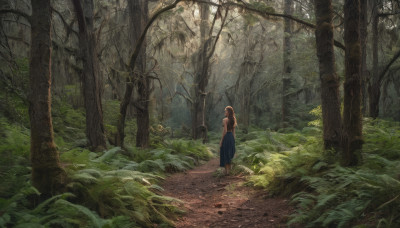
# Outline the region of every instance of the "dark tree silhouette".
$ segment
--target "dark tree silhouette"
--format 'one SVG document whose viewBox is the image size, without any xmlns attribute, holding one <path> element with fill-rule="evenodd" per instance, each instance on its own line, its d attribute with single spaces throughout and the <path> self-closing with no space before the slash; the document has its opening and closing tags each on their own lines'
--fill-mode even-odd
<svg viewBox="0 0 400 228">
<path fill-rule="evenodd" d="M 97 48 L 93 17 L 93 0 L 82 0 L 83 8 L 80 0 L 73 0 L 74 5 L 78 20 L 79 30 L 79 41 L 80 53 L 83 63 L 83 69 L 82 76 L 84 101 L 86 112 L 86 133 L 90 150 L 99 151 L 106 149 L 106 141 L 103 120 L 103 113 L 101 99 L 101 89 L 99 74 L 99 63 L 97 55 Z"/>
<path fill-rule="evenodd" d="M 321 85 L 321 98 L 323 121 L 323 133 L 324 145 L 326 149 L 333 148 L 337 150 L 340 148 L 341 136 L 341 119 L 340 106 L 339 83 L 339 79 L 336 72 L 335 63 L 332 19 L 333 17 L 332 0 L 323 0 L 319 1 L 315 0 L 316 25 L 315 36 L 316 34 L 317 54 L 319 61 L 319 66 Z"/>
<path fill-rule="evenodd" d="M 282 90 L 282 102 L 281 115 L 282 127 L 286 127 L 287 123 L 289 122 L 290 110 L 291 105 L 289 91 L 291 87 L 292 82 L 291 73 L 292 69 L 291 56 L 292 46 L 291 42 L 292 30 L 292 21 L 288 18 L 284 18 L 284 22 L 283 47 L 283 67 Z M 284 15 L 291 15 L 293 12 L 293 0 L 284 0 Z"/>
<path fill-rule="evenodd" d="M 42 194 L 44 198 L 50 197 L 51 195 L 61 191 L 65 185 L 66 175 L 60 165 L 59 154 L 54 143 L 51 109 L 51 61 L 52 43 L 51 38 L 52 14 L 50 0 L 32 0 L 31 35 L 31 44 L 30 69 L 29 77 L 30 81 L 29 109 L 29 113 L 31 129 L 31 154 L 32 176 L 32 183 Z"/>
<path fill-rule="evenodd" d="M 344 95 L 343 127 L 342 139 L 343 155 L 342 163 L 345 165 L 351 166 L 356 165 L 360 162 L 361 150 L 363 142 L 362 135 L 362 124 L 361 101 L 361 58 L 360 35 L 359 23 L 360 19 L 360 0 L 346 0 L 344 6 L 344 25 L 345 33 L 344 37 L 345 45 L 345 72 Z"/>
</svg>

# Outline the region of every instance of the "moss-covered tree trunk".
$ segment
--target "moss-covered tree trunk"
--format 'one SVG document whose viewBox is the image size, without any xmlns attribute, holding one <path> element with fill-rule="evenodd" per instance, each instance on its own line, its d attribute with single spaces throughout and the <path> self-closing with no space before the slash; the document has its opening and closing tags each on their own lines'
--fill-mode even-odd
<svg viewBox="0 0 400 228">
<path fill-rule="evenodd" d="M 66 176 L 64 170 L 60 167 L 59 154 L 54 143 L 51 110 L 51 53 L 52 49 L 51 32 L 52 18 L 50 0 L 32 0 L 31 35 L 31 45 L 30 68 L 29 78 L 30 80 L 29 113 L 31 129 L 31 154 L 32 176 L 32 183 L 42 194 L 46 198 L 62 190 L 64 186 Z"/>
<path fill-rule="evenodd" d="M 362 124 L 361 101 L 361 58 L 360 35 L 359 25 L 360 17 L 360 0 L 345 0 L 344 9 L 344 14 L 345 18 L 344 23 L 345 34 L 344 32 L 345 50 L 345 72 L 344 95 L 343 127 L 342 140 L 343 153 L 342 162 L 345 165 L 350 166 L 357 165 L 360 161 L 361 151 L 363 142 L 362 135 Z"/>
<path fill-rule="evenodd" d="M 137 39 L 134 43 L 134 47 L 133 52 L 130 58 L 128 69 L 129 69 L 131 73 L 127 79 L 125 93 L 120 105 L 120 114 L 118 119 L 116 140 L 115 141 L 118 146 L 123 146 L 124 139 L 125 135 L 124 133 L 126 113 L 127 108 L 131 100 L 135 78 L 133 73 L 135 68 L 136 61 L 142 53 L 142 46 L 145 40 L 145 35 L 146 37 L 147 32 L 152 24 L 156 19 L 160 15 L 165 12 L 176 7 L 181 0 L 177 0 L 171 4 L 160 9 L 155 12 L 149 20 L 144 29 L 140 34 Z M 137 4 L 137 1 L 128 1 L 128 3 L 132 3 Z M 133 104 L 137 106 L 139 104 Z"/>
<path fill-rule="evenodd" d="M 149 134 L 150 120 L 149 111 L 150 89 L 150 81 L 149 76 L 145 75 L 146 67 L 146 41 L 144 41 L 141 51 L 141 53 L 138 57 L 136 65 L 136 70 L 138 73 L 136 77 L 137 79 L 137 88 L 138 98 L 136 107 L 137 127 L 136 142 L 136 146 L 139 147 L 145 148 L 149 146 Z M 136 3 L 129 1 L 128 4 L 130 11 L 131 23 L 134 27 L 130 30 L 132 34 L 132 40 L 136 42 L 139 38 L 148 20 L 148 0 L 141 0 Z"/>
<path fill-rule="evenodd" d="M 254 97 L 251 90 L 262 63 L 264 56 L 264 41 L 254 41 L 254 37 L 248 37 L 245 42 L 246 44 L 243 51 L 245 52 L 243 61 L 240 67 L 239 75 L 237 80 L 235 84 L 235 88 L 236 100 L 240 102 L 239 116 L 239 120 L 241 124 L 240 128 L 243 132 L 247 134 L 249 129 L 250 124 L 251 102 Z M 258 60 L 255 60 L 255 49 L 258 44 L 260 44 L 260 56 Z M 251 32 L 248 26 L 245 30 L 246 33 Z"/>
<path fill-rule="evenodd" d="M 361 54 L 361 77 L 362 99 L 362 111 L 363 115 L 366 115 L 368 111 L 368 104 L 367 83 L 368 79 L 367 58 L 367 41 L 368 31 L 367 27 L 368 23 L 368 1 L 366 0 L 360 0 L 360 32 Z"/>
<path fill-rule="evenodd" d="M 340 107 L 339 84 L 339 79 L 336 72 L 334 50 L 333 28 L 332 24 L 333 12 L 331 0 L 315 0 L 316 28 L 315 32 L 317 48 L 317 54 L 319 61 L 319 66 L 321 86 L 321 98 L 323 122 L 323 131 L 324 145 L 326 149 L 333 148 L 337 151 L 340 147 L 341 137 L 341 118 Z"/>
<path fill-rule="evenodd" d="M 369 95 L 369 113 L 370 117 L 377 118 L 379 115 L 379 108 L 380 92 L 379 71 L 379 65 L 378 67 L 379 61 L 378 49 L 379 35 L 378 27 L 379 21 L 379 3 L 373 3 L 372 20 L 372 54 L 373 62 L 372 75 L 371 82 L 368 89 Z"/>
<path fill-rule="evenodd" d="M 254 69 L 257 63 L 253 60 L 251 56 L 247 53 L 244 59 L 244 61 L 241 65 L 239 74 L 239 78 L 236 86 L 241 88 L 236 89 L 237 91 L 238 100 L 240 101 L 240 118 L 239 120 L 241 124 L 241 131 L 247 134 L 249 129 L 250 124 L 250 120 L 251 88 L 251 82 L 254 77 Z M 251 45 L 254 47 L 256 45 Z M 237 84 L 240 82 L 240 85 Z"/>
<path fill-rule="evenodd" d="M 126 84 L 125 93 L 120 105 L 120 107 L 117 127 L 116 144 L 120 146 L 124 146 L 126 113 L 129 105 L 133 99 L 132 94 L 135 87 L 137 87 L 138 97 L 138 101 L 133 101 L 136 112 L 137 129 L 136 136 L 136 147 L 149 147 L 150 133 L 149 134 L 150 123 L 149 106 L 150 90 L 150 83 L 149 78 L 145 75 L 146 67 L 146 42 L 144 39 L 136 60 L 132 59 L 129 65 L 130 75 L 126 80 Z M 148 20 L 148 4 L 147 0 L 142 0 L 138 1 L 128 1 L 129 23 L 129 39 L 133 47 L 136 45 L 144 29 Z"/>
<path fill-rule="evenodd" d="M 284 20 L 284 29 L 283 52 L 283 67 L 282 90 L 282 98 L 281 115 L 282 127 L 287 127 L 289 120 L 291 103 L 290 100 L 289 91 L 291 87 L 292 82 L 291 75 L 292 68 L 291 57 L 291 50 L 292 22 L 290 19 L 286 18 Z M 292 15 L 293 9 L 293 0 L 284 0 L 284 15 Z"/>
<path fill-rule="evenodd" d="M 101 88 L 99 74 L 99 61 L 97 55 L 97 39 L 95 35 L 93 13 L 94 9 L 93 0 L 82 0 L 83 6 L 81 5 L 81 1 L 77 0 L 72 0 L 77 14 L 79 29 L 79 42 L 80 52 L 83 63 L 82 81 L 83 87 L 84 101 L 86 113 L 86 133 L 90 150 L 99 151 L 106 149 L 106 141 L 103 120 L 103 113 L 101 99 Z"/>
<path fill-rule="evenodd" d="M 200 47 L 197 55 L 194 59 L 195 71 L 194 82 L 190 92 L 192 98 L 191 105 L 192 127 L 192 135 L 193 139 L 197 139 L 202 138 L 204 144 L 207 140 L 207 131 L 208 131 L 206 123 L 206 100 L 207 94 L 206 90 L 210 76 L 211 58 L 215 52 L 216 46 L 227 18 L 228 10 L 226 10 L 224 16 L 221 15 L 222 9 L 221 7 L 217 9 L 211 27 L 209 26 L 210 6 L 206 3 L 200 3 L 200 15 L 201 19 L 200 26 L 200 33 L 201 37 L 200 42 Z M 217 34 L 214 37 L 213 31 L 217 18 L 221 18 L 221 24 Z"/>
<path fill-rule="evenodd" d="M 124 95 L 120 105 L 120 113 L 117 126 L 116 144 L 120 146 L 124 146 L 125 130 L 125 125 L 127 110 L 129 105 L 134 98 L 132 96 L 135 86 L 137 86 L 138 92 L 138 101 L 133 101 L 137 116 L 137 124 L 136 147 L 148 147 L 149 143 L 149 109 L 150 83 L 148 77 L 144 75 L 146 67 L 145 53 L 146 51 L 146 41 L 144 40 L 141 44 L 140 50 L 136 59 L 131 58 L 129 65 L 130 75 L 126 80 L 126 86 Z M 148 4 L 147 0 L 142 0 L 138 1 L 128 1 L 129 22 L 129 39 L 133 47 L 135 47 L 140 38 L 148 20 Z"/>
<path fill-rule="evenodd" d="M 205 116 L 206 88 L 208 84 L 209 74 L 209 65 L 208 50 L 210 47 L 211 40 L 208 35 L 210 28 L 209 24 L 210 8 L 209 4 L 200 4 L 200 15 L 201 19 L 200 26 L 200 43 L 201 47 L 196 58 L 197 58 L 195 68 L 196 71 L 192 91 L 192 98 L 193 98 L 191 110 L 192 122 L 192 135 L 193 139 L 197 139 L 202 138 L 205 140 L 207 135 L 207 128 L 205 122 Z"/>
</svg>

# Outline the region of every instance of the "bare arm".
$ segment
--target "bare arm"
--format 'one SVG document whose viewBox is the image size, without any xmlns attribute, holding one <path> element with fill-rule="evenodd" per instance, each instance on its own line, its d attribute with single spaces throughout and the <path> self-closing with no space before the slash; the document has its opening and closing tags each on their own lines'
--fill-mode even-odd
<svg viewBox="0 0 400 228">
<path fill-rule="evenodd" d="M 222 137 L 220 141 L 220 148 L 222 145 L 223 139 L 227 131 L 227 120 L 225 117 L 223 120 L 223 128 Z"/>
</svg>

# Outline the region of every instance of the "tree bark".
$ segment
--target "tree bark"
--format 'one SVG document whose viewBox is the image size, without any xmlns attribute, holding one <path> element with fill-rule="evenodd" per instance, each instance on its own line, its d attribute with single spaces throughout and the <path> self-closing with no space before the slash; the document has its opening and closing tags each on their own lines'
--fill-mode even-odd
<svg viewBox="0 0 400 228">
<path fill-rule="evenodd" d="M 203 138 L 203 141 L 205 141 L 207 133 L 207 128 L 205 122 L 205 112 L 206 92 L 206 88 L 208 84 L 209 72 L 209 68 L 208 49 L 210 48 L 211 40 L 208 35 L 210 29 L 208 20 L 209 20 L 210 13 L 209 4 L 200 4 L 200 14 L 201 18 L 200 27 L 200 43 L 201 47 L 199 51 L 197 56 L 195 77 L 194 80 L 194 85 L 192 89 L 193 93 L 192 97 L 193 101 L 191 109 L 192 115 L 192 135 L 193 139 Z"/>
<path fill-rule="evenodd" d="M 126 84 L 126 88 L 124 97 L 120 105 L 120 116 L 118 122 L 116 143 L 120 146 L 124 146 L 125 131 L 124 133 L 127 108 L 131 101 L 134 87 L 137 86 L 138 90 L 139 101 L 134 103 L 137 115 L 137 123 L 136 146 L 139 147 L 148 147 L 149 143 L 149 111 L 148 107 L 150 94 L 149 89 L 149 79 L 144 75 L 146 64 L 145 58 L 146 46 L 145 37 L 141 43 L 141 47 L 136 59 L 132 59 L 129 65 L 130 75 L 127 79 Z M 148 19 L 148 9 L 146 0 L 141 0 L 139 1 L 128 1 L 128 8 L 130 19 L 129 35 L 133 46 L 137 45 L 142 34 Z"/>
<path fill-rule="evenodd" d="M 250 125 L 251 101 L 255 98 L 255 93 L 252 93 L 252 90 L 254 82 L 262 64 L 264 57 L 264 48 L 265 40 L 254 40 L 254 38 L 249 36 L 245 42 L 246 42 L 244 49 L 245 54 L 243 62 L 240 67 L 239 75 L 237 80 L 235 84 L 235 90 L 236 100 L 240 101 L 239 118 L 241 125 L 242 132 L 247 134 Z M 256 46 L 260 43 L 259 51 L 260 55 L 258 60 L 256 61 L 254 57 Z M 246 27 L 245 32 L 251 32 Z"/>
<path fill-rule="evenodd" d="M 367 83 L 369 76 L 368 77 L 367 60 L 367 43 L 368 31 L 367 27 L 368 21 L 368 1 L 366 0 L 360 0 L 360 32 L 361 54 L 361 77 L 362 99 L 362 111 L 363 115 L 367 115 L 368 109 L 368 100 L 367 87 Z"/>
<path fill-rule="evenodd" d="M 281 118 L 282 116 L 281 123 L 281 127 L 287 127 L 289 122 L 290 110 L 291 104 L 289 95 L 289 91 L 291 87 L 291 73 L 292 69 L 291 58 L 291 44 L 292 26 L 292 22 L 289 18 L 284 18 L 284 30 L 283 53 L 283 67 L 282 90 L 282 95 Z M 291 15 L 293 10 L 293 0 L 284 0 L 284 14 Z"/>
<path fill-rule="evenodd" d="M 235 86 L 236 96 L 238 96 L 238 100 L 240 101 L 240 118 L 241 128 L 244 133 L 248 134 L 248 129 L 250 125 L 250 115 L 251 93 L 251 81 L 253 81 L 257 65 L 256 61 L 253 58 L 254 50 L 257 43 L 252 43 L 254 44 L 250 44 L 250 47 L 246 46 L 246 50 L 248 50 L 245 55 L 244 60 L 240 67 L 239 76 Z M 251 42 L 249 39 L 248 43 Z"/>
<path fill-rule="evenodd" d="M 91 150 L 96 151 L 100 151 L 106 149 L 106 141 L 103 120 L 103 113 L 101 99 L 101 88 L 99 74 L 99 65 L 97 55 L 97 47 L 94 26 L 93 12 L 94 10 L 93 0 L 83 0 L 83 8 L 79 0 L 72 0 L 77 14 L 79 29 L 79 43 L 83 65 L 82 79 L 85 109 L 86 111 L 86 133 L 88 140 L 88 144 Z"/>
<path fill-rule="evenodd" d="M 127 108 L 130 102 L 133 90 L 133 86 L 134 80 L 133 71 L 135 68 L 136 61 L 139 57 L 141 53 L 141 48 L 148 30 L 152 24 L 156 19 L 160 15 L 165 12 L 176 7 L 178 3 L 183 0 L 175 0 L 173 3 L 156 11 L 153 15 L 149 20 L 144 29 L 141 33 L 138 39 L 135 43 L 133 52 L 130 58 L 129 65 L 128 67 L 131 72 L 128 78 L 127 77 L 126 88 L 125 93 L 120 105 L 120 113 L 117 126 L 116 145 L 123 146 L 125 134 L 124 132 L 126 115 Z M 135 2 L 137 1 L 132 1 Z"/>
<path fill-rule="evenodd" d="M 31 129 L 31 150 L 32 180 L 33 186 L 37 188 L 42 194 L 45 199 L 52 195 L 62 191 L 65 185 L 66 177 L 65 171 L 60 166 L 59 154 L 54 143 L 51 110 L 51 53 L 52 49 L 51 32 L 52 19 L 50 0 L 32 0 L 31 37 L 31 45 L 30 68 L 29 78 L 30 80 L 29 113 Z"/>
<path fill-rule="evenodd" d="M 375 118 L 377 118 L 379 114 L 380 86 L 380 83 L 378 83 L 379 73 L 379 65 L 378 67 L 379 61 L 378 48 L 379 36 L 378 32 L 379 16 L 379 11 L 378 7 L 379 7 L 378 3 L 374 3 L 373 7 L 372 16 L 372 47 L 373 51 L 372 55 L 373 59 L 373 67 L 372 71 L 373 75 L 371 80 L 371 84 L 369 86 L 369 112 L 370 117 Z"/>
<path fill-rule="evenodd" d="M 317 54 L 319 61 L 319 66 L 321 86 L 321 98 L 323 122 L 323 136 L 325 149 L 333 148 L 337 151 L 339 150 L 341 141 L 341 119 L 340 106 L 339 83 L 339 78 L 336 72 L 334 50 L 333 30 L 332 21 L 333 17 L 332 0 L 315 0 L 316 28 L 315 32 L 317 48 Z"/>
<path fill-rule="evenodd" d="M 201 47 L 196 58 L 196 70 L 194 80 L 194 84 L 191 90 L 192 104 L 191 110 L 192 118 L 192 135 L 193 139 L 203 138 L 203 143 L 207 142 L 207 137 L 206 114 L 206 98 L 207 94 L 206 90 L 210 76 L 210 67 L 211 65 L 210 60 L 216 49 L 216 45 L 218 41 L 225 23 L 228 13 L 228 9 L 225 10 L 225 15 L 221 17 L 221 26 L 216 36 L 212 35 L 215 22 L 221 13 L 221 7 L 218 8 L 213 20 L 211 28 L 208 25 L 208 20 L 210 13 L 209 5 L 206 3 L 201 5 L 201 26 L 200 24 L 201 39 L 200 43 Z"/>
<path fill-rule="evenodd" d="M 150 135 L 149 131 L 150 123 L 149 109 L 150 91 L 150 79 L 145 75 L 146 67 L 146 41 L 144 41 L 140 54 L 137 60 L 136 67 L 136 71 L 139 73 L 136 75 L 137 81 L 137 87 L 138 97 L 136 109 L 137 125 L 136 143 L 136 147 L 145 148 L 149 146 L 149 139 Z M 129 0 L 128 5 L 130 9 L 131 23 L 134 27 L 130 30 L 132 34 L 132 39 L 135 43 L 139 38 L 148 20 L 148 0 L 142 0 L 135 3 Z"/>
<path fill-rule="evenodd" d="M 361 156 L 361 151 L 363 142 L 362 135 L 362 124 L 361 101 L 361 55 L 359 27 L 360 16 L 360 4 L 359 0 L 345 0 L 344 9 L 345 20 L 344 25 L 345 32 L 344 36 L 345 46 L 345 72 L 344 95 L 343 129 L 342 142 L 343 151 L 342 164 L 348 166 L 356 165 L 360 162 Z"/>
</svg>

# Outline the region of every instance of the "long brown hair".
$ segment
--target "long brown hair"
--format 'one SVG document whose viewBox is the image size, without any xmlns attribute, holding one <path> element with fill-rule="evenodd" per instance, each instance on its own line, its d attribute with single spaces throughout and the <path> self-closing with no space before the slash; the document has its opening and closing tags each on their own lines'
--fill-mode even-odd
<svg viewBox="0 0 400 228">
<path fill-rule="evenodd" d="M 232 131 L 236 125 L 237 125 L 236 120 L 235 114 L 233 108 L 230 106 L 228 106 L 224 109 L 228 111 L 228 120 L 227 129 L 228 131 Z"/>
</svg>

